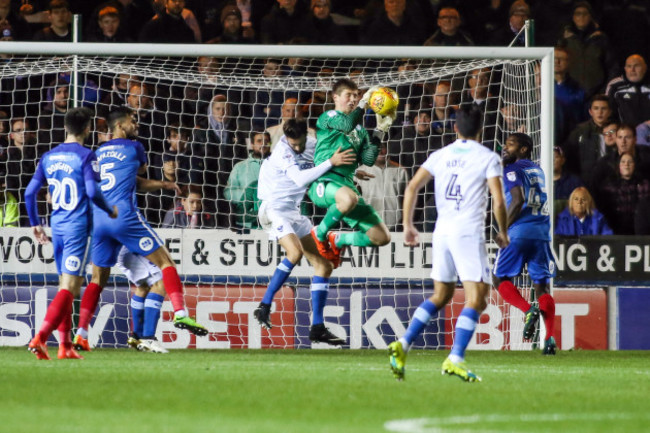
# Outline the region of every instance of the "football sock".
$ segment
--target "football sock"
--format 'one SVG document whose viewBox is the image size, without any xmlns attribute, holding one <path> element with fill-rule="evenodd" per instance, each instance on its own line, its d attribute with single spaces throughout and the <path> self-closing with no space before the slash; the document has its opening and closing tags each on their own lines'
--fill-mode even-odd
<svg viewBox="0 0 650 433">
<path fill-rule="evenodd" d="M 464 360 L 465 351 L 474 333 L 480 315 L 481 314 L 472 308 L 464 307 L 456 323 L 454 341 L 451 352 L 451 355 L 459 358 L 452 358 L 452 361 L 456 362 Z"/>
<path fill-rule="evenodd" d="M 154 293 L 149 293 L 144 302 L 144 320 L 142 334 L 137 334 L 147 338 L 155 336 L 157 327 L 161 312 L 162 304 L 164 300 L 164 296 Z"/>
<path fill-rule="evenodd" d="M 45 343 L 55 328 L 57 328 L 60 323 L 68 312 L 68 307 L 71 306 L 74 298 L 70 291 L 64 289 L 58 291 L 55 297 L 48 307 L 45 317 L 40 330 L 39 335 L 41 342 Z"/>
<path fill-rule="evenodd" d="M 145 314 L 145 299 L 137 295 L 133 295 L 130 303 L 132 314 L 132 332 L 136 335 L 141 337 L 145 334 L 142 333 Z"/>
<path fill-rule="evenodd" d="M 99 302 L 101 291 L 102 293 L 103 288 L 97 284 L 90 282 L 84 291 L 81 301 L 78 328 L 88 330 L 90 322 L 94 315 Z"/>
<path fill-rule="evenodd" d="M 312 306 L 313 314 L 312 325 L 315 325 L 324 323 L 323 311 L 327 300 L 329 285 L 329 278 L 314 276 L 312 279 L 312 283 L 310 288 L 311 292 Z"/>
<path fill-rule="evenodd" d="M 544 324 L 546 329 L 546 340 L 550 337 L 555 335 L 554 331 L 555 319 L 555 303 L 553 297 L 549 294 L 546 293 L 538 298 L 539 307 L 544 320 Z"/>
<path fill-rule="evenodd" d="M 317 227 L 316 234 L 319 240 L 324 241 L 327 239 L 327 234 L 332 228 L 338 224 L 343 216 L 343 214 L 337 209 L 336 204 L 332 204 L 328 209 L 323 219 Z"/>
<path fill-rule="evenodd" d="M 367 235 L 362 232 L 356 231 L 354 232 L 343 232 L 338 235 L 336 243 L 338 247 L 349 245 L 360 246 L 372 246 L 373 244 Z"/>
<path fill-rule="evenodd" d="M 183 295 L 183 287 L 179 276 L 175 267 L 172 265 L 162 269 L 163 283 L 166 291 L 172 303 L 173 309 L 177 315 L 181 309 L 185 313 L 185 307 Z"/>
<path fill-rule="evenodd" d="M 519 291 L 514 284 L 510 281 L 506 281 L 501 282 L 498 287 L 498 291 L 504 300 L 508 303 L 514 306 L 520 310 L 525 313 L 532 307 L 523 297 Z"/>
<path fill-rule="evenodd" d="M 407 351 L 412 343 L 420 334 L 429 321 L 432 315 L 437 312 L 437 308 L 434 303 L 427 299 L 416 309 L 404 336 L 398 340 L 402 343 L 403 350 Z"/>
<path fill-rule="evenodd" d="M 68 303 L 67 307 L 63 317 L 57 329 L 59 334 L 59 344 L 67 348 L 72 348 L 71 328 L 72 330 L 72 303 Z"/>
<path fill-rule="evenodd" d="M 262 303 L 271 304 L 273 300 L 274 295 L 280 290 L 282 286 L 289 276 L 292 270 L 295 265 L 292 263 L 285 257 L 282 261 L 277 267 L 273 275 L 272 276 L 262 301 Z"/>
</svg>

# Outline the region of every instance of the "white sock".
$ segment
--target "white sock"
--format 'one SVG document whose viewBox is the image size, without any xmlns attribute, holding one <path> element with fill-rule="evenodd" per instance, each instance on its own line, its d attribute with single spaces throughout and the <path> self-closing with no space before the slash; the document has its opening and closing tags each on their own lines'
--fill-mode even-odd
<svg viewBox="0 0 650 433">
<path fill-rule="evenodd" d="M 76 335 L 80 335 L 82 338 L 87 339 L 88 339 L 88 332 L 86 329 L 82 328 L 78 328 L 76 334 Z"/>
</svg>

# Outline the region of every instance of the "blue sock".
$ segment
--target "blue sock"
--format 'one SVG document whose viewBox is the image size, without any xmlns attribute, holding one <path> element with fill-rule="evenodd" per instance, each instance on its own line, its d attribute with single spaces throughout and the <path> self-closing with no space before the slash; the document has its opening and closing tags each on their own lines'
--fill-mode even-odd
<svg viewBox="0 0 650 433">
<path fill-rule="evenodd" d="M 143 325 L 144 317 L 144 298 L 139 296 L 133 295 L 130 303 L 132 315 L 133 328 L 132 331 L 136 336 L 142 336 Z"/>
<path fill-rule="evenodd" d="M 285 257 L 277 267 L 274 273 L 271 278 L 270 282 L 268 286 L 265 294 L 262 300 L 262 303 L 271 304 L 273 300 L 274 295 L 279 291 L 290 274 L 292 270 L 295 265 L 286 258 Z"/>
<path fill-rule="evenodd" d="M 437 307 L 428 298 L 417 308 L 403 338 L 407 343 L 409 345 L 417 338 L 429 321 L 432 315 L 434 315 L 437 311 Z"/>
<path fill-rule="evenodd" d="M 145 300 L 144 307 L 144 318 L 143 337 L 154 337 L 161 312 L 162 304 L 165 297 L 155 293 L 149 293 Z"/>
<path fill-rule="evenodd" d="M 480 313 L 473 309 L 466 306 L 462 311 L 456 323 L 454 342 L 452 347 L 451 354 L 464 359 L 466 349 L 474 333 L 480 314 Z"/>
<path fill-rule="evenodd" d="M 313 314 L 312 325 L 315 325 L 324 323 L 323 311 L 327 300 L 329 287 L 329 278 L 315 276 L 312 278 L 311 291 L 312 306 Z"/>
</svg>

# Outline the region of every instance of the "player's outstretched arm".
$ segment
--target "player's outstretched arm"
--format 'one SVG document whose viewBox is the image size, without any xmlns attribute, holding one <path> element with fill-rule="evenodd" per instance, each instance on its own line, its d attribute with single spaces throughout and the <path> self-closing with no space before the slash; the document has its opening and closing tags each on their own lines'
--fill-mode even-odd
<svg viewBox="0 0 650 433">
<path fill-rule="evenodd" d="M 324 161 L 317 166 L 303 170 L 302 171 L 296 163 L 287 169 L 287 175 L 298 187 L 305 187 L 320 177 L 334 166 L 353 164 L 356 160 L 356 155 L 352 149 L 348 149 L 344 151 L 339 147 L 329 160 Z"/>
<path fill-rule="evenodd" d="M 493 213 L 499 229 L 499 232 L 495 240 L 499 248 L 505 248 L 509 243 L 509 239 L 507 231 L 508 226 L 507 223 L 508 219 L 507 214 L 505 197 L 503 191 L 503 186 L 502 179 L 499 175 L 494 177 L 488 178 L 488 187 L 492 196 L 492 203 Z"/>
<path fill-rule="evenodd" d="M 516 186 L 510 189 L 511 201 L 507 209 L 507 227 L 510 227 L 518 218 L 523 208 L 524 204 L 524 190 L 522 186 Z"/>
<path fill-rule="evenodd" d="M 148 192 L 155 191 L 161 189 L 174 190 L 177 194 L 181 194 L 181 190 L 179 186 L 174 182 L 157 180 L 150 179 L 139 176 L 137 176 L 137 187 L 138 191 L 144 192 Z"/>
<path fill-rule="evenodd" d="M 432 179 L 432 175 L 425 169 L 420 167 L 405 189 L 403 204 L 403 216 L 404 244 L 411 246 L 417 246 L 419 243 L 419 231 L 414 227 L 413 216 L 417 195 L 424 185 Z"/>
</svg>

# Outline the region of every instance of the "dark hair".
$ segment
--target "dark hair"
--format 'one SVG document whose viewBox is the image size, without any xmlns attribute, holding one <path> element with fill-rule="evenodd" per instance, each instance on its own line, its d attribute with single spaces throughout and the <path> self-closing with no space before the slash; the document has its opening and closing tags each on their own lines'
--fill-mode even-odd
<svg viewBox="0 0 650 433">
<path fill-rule="evenodd" d="M 268 138 L 270 143 L 271 140 L 270 133 L 267 131 L 254 130 L 250 132 L 249 139 L 251 144 L 253 143 L 256 136 L 260 134 L 261 134 Z"/>
<path fill-rule="evenodd" d="M 51 0 L 48 5 L 48 6 L 47 10 L 51 12 L 55 9 L 63 9 L 63 8 L 69 11 L 70 9 L 68 1 L 64 0 Z"/>
<path fill-rule="evenodd" d="M 343 89 L 359 90 L 357 84 L 353 81 L 349 79 L 345 78 L 341 78 L 335 82 L 333 86 L 332 91 L 334 94 L 340 94 L 340 91 L 341 93 Z"/>
<path fill-rule="evenodd" d="M 298 139 L 307 135 L 307 124 L 305 120 L 292 118 L 286 120 L 283 126 L 283 131 L 285 135 L 289 138 L 294 139 Z"/>
<path fill-rule="evenodd" d="M 122 107 L 118 107 L 112 110 L 107 117 L 108 126 L 110 130 L 114 130 L 116 123 L 124 118 L 132 116 L 133 111 L 128 107 L 124 106 Z"/>
<path fill-rule="evenodd" d="M 469 138 L 474 137 L 481 131 L 483 113 L 476 105 L 465 105 L 460 107 L 456 114 L 456 126 L 459 134 L 463 137 Z"/>
<path fill-rule="evenodd" d="M 64 125 L 67 132 L 72 135 L 78 136 L 83 134 L 87 127 L 89 127 L 93 113 L 89 108 L 83 107 L 79 107 L 68 110 L 64 119 Z"/>
<path fill-rule="evenodd" d="M 525 154 L 525 158 L 530 158 L 533 148 L 533 142 L 530 136 L 524 133 L 514 133 L 509 136 L 515 139 L 519 145 L 519 148 L 526 147 L 528 149 Z"/>
<path fill-rule="evenodd" d="M 617 132 L 621 130 L 626 130 L 626 129 L 632 132 L 632 133 L 635 138 L 637 134 L 636 132 L 636 128 L 634 125 L 626 123 L 621 123 L 618 125 Z"/>
<path fill-rule="evenodd" d="M 609 97 L 605 94 L 596 94 L 590 99 L 589 108 L 591 108 L 594 103 L 594 102 L 599 101 L 607 102 L 608 105 L 611 109 L 611 105 Z"/>
</svg>

